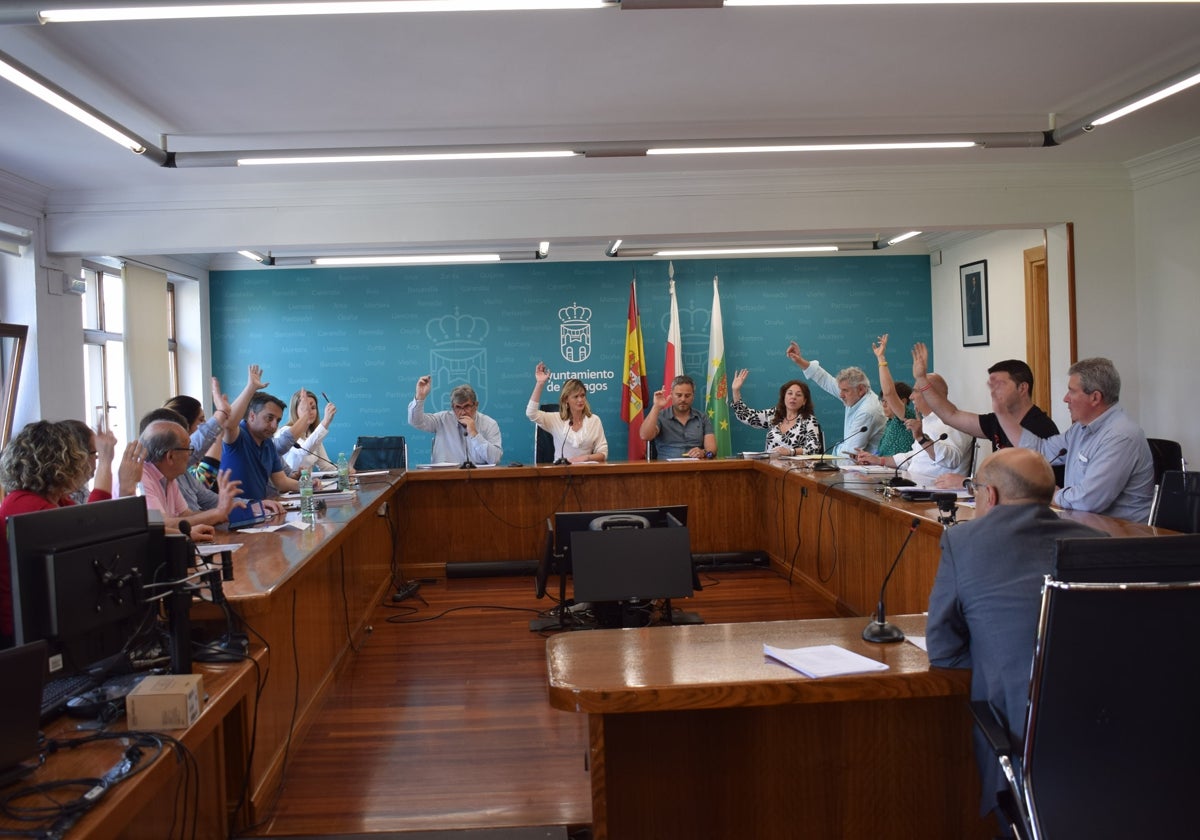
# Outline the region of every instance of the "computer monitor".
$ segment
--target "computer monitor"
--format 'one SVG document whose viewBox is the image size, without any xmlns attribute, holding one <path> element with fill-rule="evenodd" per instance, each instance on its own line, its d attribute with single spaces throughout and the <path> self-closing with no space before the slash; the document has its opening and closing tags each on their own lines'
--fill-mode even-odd
<svg viewBox="0 0 1200 840">
<path fill-rule="evenodd" d="M 688 504 L 663 505 L 658 508 L 632 508 L 620 510 L 582 510 L 558 511 L 552 520 L 546 520 L 546 533 L 534 578 L 534 589 L 539 598 L 546 598 L 546 583 L 554 573 L 560 576 L 560 593 L 565 599 L 566 585 L 566 575 L 571 574 L 571 542 L 577 532 L 592 529 L 592 522 L 600 517 L 621 516 L 641 516 L 653 528 L 664 528 L 668 526 L 686 526 L 688 522 Z"/>
<path fill-rule="evenodd" d="M 1066 582 L 1171 582 L 1200 580 L 1200 534 L 1174 536 L 1073 538 L 1058 540 L 1054 578 Z"/>
<path fill-rule="evenodd" d="M 687 526 L 688 505 L 667 505 L 658 507 L 574 512 L 556 512 L 554 519 L 554 552 L 565 562 L 564 571 L 571 572 L 571 552 L 573 536 L 578 532 L 591 530 L 593 521 L 602 517 L 628 516 L 645 518 L 651 528 Z"/>
<path fill-rule="evenodd" d="M 154 541 L 144 498 L 131 497 L 11 516 L 7 521 L 14 619 L 14 634 L 17 645 L 45 639 L 49 646 L 47 674 L 51 679 L 76 673 L 121 673 L 130 667 L 122 658 L 134 636 L 154 627 L 159 601 L 146 601 L 155 591 L 144 587 L 163 578 L 166 556 L 161 538 Z"/>
</svg>

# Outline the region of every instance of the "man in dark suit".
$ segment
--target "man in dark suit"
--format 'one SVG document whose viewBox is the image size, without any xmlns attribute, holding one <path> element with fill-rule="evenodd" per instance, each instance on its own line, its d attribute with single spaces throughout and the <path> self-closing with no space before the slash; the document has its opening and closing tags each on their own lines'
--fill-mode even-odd
<svg viewBox="0 0 1200 840">
<path fill-rule="evenodd" d="M 994 452 L 979 466 L 973 483 L 977 509 L 973 520 L 947 529 L 942 536 L 940 561 L 929 602 L 927 645 L 932 666 L 972 669 L 971 699 L 988 701 L 1005 722 L 1016 744 L 1023 739 L 1029 682 L 1044 575 L 1053 571 L 1058 538 L 1105 536 L 1102 532 L 1057 516 L 1049 506 L 1055 490 L 1054 474 L 1045 458 L 1030 449 L 1010 448 Z M 983 814 L 996 807 L 996 793 L 1007 786 L 985 741 L 976 733 L 975 751 L 982 778 Z"/>
</svg>

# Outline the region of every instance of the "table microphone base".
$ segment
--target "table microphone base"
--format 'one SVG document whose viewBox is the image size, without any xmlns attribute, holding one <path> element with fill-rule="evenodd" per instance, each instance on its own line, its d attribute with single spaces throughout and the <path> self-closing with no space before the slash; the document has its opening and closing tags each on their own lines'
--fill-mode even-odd
<svg viewBox="0 0 1200 840">
<path fill-rule="evenodd" d="M 875 643 L 891 643 L 900 642 L 905 639 L 904 633 L 896 626 L 886 621 L 873 621 L 863 630 L 862 637 L 865 641 Z"/>
<path fill-rule="evenodd" d="M 838 472 L 839 468 L 834 463 L 826 461 L 819 461 L 811 468 L 816 472 Z"/>
<path fill-rule="evenodd" d="M 475 469 L 476 465 L 468 459 L 463 462 L 459 467 L 459 469 Z"/>
</svg>

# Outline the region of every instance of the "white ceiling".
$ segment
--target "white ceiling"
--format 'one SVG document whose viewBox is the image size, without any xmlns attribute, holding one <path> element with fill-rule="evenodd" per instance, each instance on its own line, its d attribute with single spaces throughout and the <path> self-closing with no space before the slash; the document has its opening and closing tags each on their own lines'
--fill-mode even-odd
<svg viewBox="0 0 1200 840">
<path fill-rule="evenodd" d="M 1200 62 L 1200 4 L 1154 4 L 756 8 L 646 11 L 618 10 L 323 17 L 45 25 L 0 24 L 0 49 L 148 139 L 176 152 L 260 148 L 384 146 L 968 132 L 1037 132 L 1078 119 Z M 61 208 L 102 192 L 109 201 L 202 203 L 214 188 L 252 192 L 277 186 L 430 182 L 511 176 L 555 178 L 737 172 L 762 168 L 955 164 L 1119 164 L 1200 136 L 1200 86 L 1058 147 L 843 155 L 582 159 L 544 161 L 167 169 L 138 158 L 0 80 L 0 169 L 46 190 L 47 203 Z M 234 244 L 271 248 L 269 240 Z"/>
</svg>

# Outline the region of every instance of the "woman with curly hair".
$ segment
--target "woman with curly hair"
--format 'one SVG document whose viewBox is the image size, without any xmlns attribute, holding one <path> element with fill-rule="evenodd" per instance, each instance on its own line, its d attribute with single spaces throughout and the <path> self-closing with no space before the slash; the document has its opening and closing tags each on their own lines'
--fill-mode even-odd
<svg viewBox="0 0 1200 840">
<path fill-rule="evenodd" d="M 87 482 L 95 469 L 96 487 L 89 496 L 89 501 L 111 499 L 111 465 L 115 440 L 110 432 L 94 435 L 97 455 L 106 455 L 93 467 L 93 454 L 80 439 L 79 433 L 68 424 L 42 420 L 29 424 L 16 435 L 0 455 L 0 483 L 6 494 L 0 506 L 0 531 L 5 533 L 8 516 L 74 505 L 69 495 Z M 11 572 L 8 554 L 8 545 L 6 537 L 0 543 L 0 647 L 11 646 L 14 634 L 11 589 Z M 120 470 L 120 495 L 133 495 L 141 472 L 141 450 L 136 443 L 128 446 Z"/>
<path fill-rule="evenodd" d="M 747 368 L 736 371 L 732 384 L 733 402 L 731 407 L 737 420 L 747 425 L 767 430 L 764 451 L 774 455 L 823 454 L 822 432 L 813 411 L 810 389 L 803 381 L 791 380 L 780 386 L 778 402 L 773 409 L 755 410 L 750 408 L 742 401 L 741 390 L 749 374 Z"/>
</svg>

